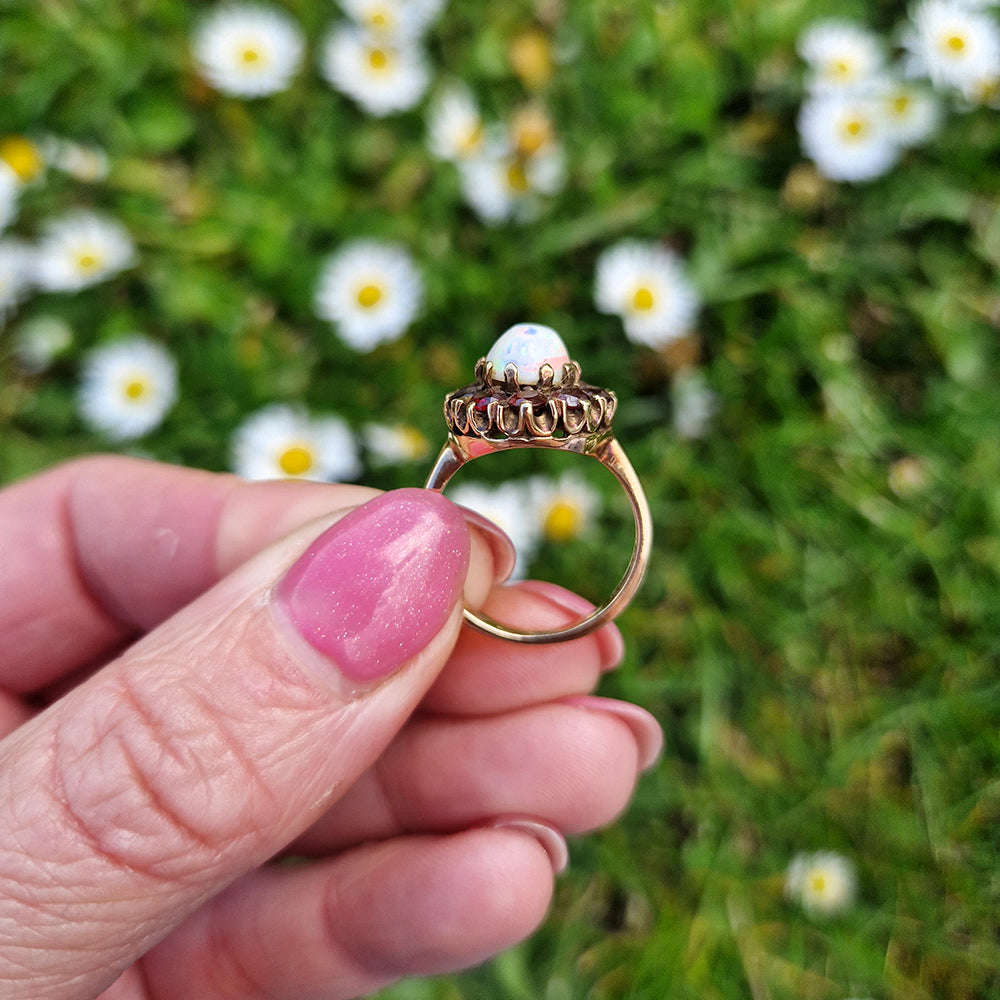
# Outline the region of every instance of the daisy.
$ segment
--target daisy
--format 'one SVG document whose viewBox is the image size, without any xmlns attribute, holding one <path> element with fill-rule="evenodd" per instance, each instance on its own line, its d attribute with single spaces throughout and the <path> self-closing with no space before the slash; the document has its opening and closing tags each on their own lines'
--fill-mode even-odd
<svg viewBox="0 0 1000 1000">
<path fill-rule="evenodd" d="M 599 311 L 622 317 L 626 336 L 631 340 L 656 348 L 664 346 L 686 334 L 693 324 L 699 308 L 699 298 L 688 278 L 678 257 L 668 249 L 656 243 L 624 240 L 604 251 L 597 262 L 595 284 L 595 302 Z"/>
<path fill-rule="evenodd" d="M 199 71 L 211 86 L 227 94 L 250 98 L 270 95 L 287 89 L 300 68 L 304 50 L 304 38 L 297 24 L 282 10 L 265 5 L 232 3 L 218 7 L 203 18 L 195 30 L 192 40 L 192 51 Z"/>
<path fill-rule="evenodd" d="M 440 92 L 431 103 L 427 114 L 428 136 L 428 147 L 433 155 L 445 161 L 458 162 L 475 156 L 483 150 L 485 138 L 485 127 L 477 105 L 470 91 L 463 84 L 452 84 Z"/>
<path fill-rule="evenodd" d="M 803 33 L 798 42 L 799 55 L 809 64 L 811 72 L 809 84 L 812 88 L 842 90 L 856 88 L 882 69 L 884 58 L 881 42 L 873 33 L 851 22 L 836 20 L 823 20 L 812 25 Z"/>
<path fill-rule="evenodd" d="M 84 362 L 78 393 L 78 404 L 82 418 L 89 427 L 116 441 L 130 440 L 144 436 L 160 425 L 177 397 L 177 374 L 175 360 L 162 345 L 142 335 L 135 336 L 91 349 Z"/>
<path fill-rule="evenodd" d="M 977 99 L 985 84 L 1000 79 L 1000 24 L 987 12 L 961 0 L 922 0 L 912 14 L 912 28 L 904 38 L 904 43 L 911 52 L 913 70 L 927 75 L 935 85 L 955 88 L 971 99 Z"/>
<path fill-rule="evenodd" d="M 909 81 L 890 78 L 879 82 L 874 91 L 875 98 L 880 106 L 880 113 L 891 140 L 902 147 L 913 147 L 926 141 L 935 133 L 940 121 L 940 105 L 934 94 L 927 89 Z"/>
<path fill-rule="evenodd" d="M 0 139 L 0 159 L 15 175 L 20 184 L 29 184 L 41 178 L 46 166 L 46 159 L 40 145 L 23 135 L 9 135 Z"/>
<path fill-rule="evenodd" d="M 94 213 L 80 211 L 68 214 L 51 222 L 36 248 L 34 281 L 41 288 L 49 291 L 72 292 L 99 283 L 131 266 L 135 259 L 135 247 L 126 229 L 113 219 Z"/>
<path fill-rule="evenodd" d="M 320 55 L 320 71 L 329 84 L 355 101 L 363 110 L 378 117 L 411 109 L 419 102 L 427 88 L 431 74 L 423 52 L 415 42 L 362 31 L 350 25 L 337 28 L 327 39 Z"/>
<path fill-rule="evenodd" d="M 571 541 L 583 535 L 591 527 L 600 507 L 600 494 L 585 480 L 571 473 L 565 473 L 557 479 L 537 477 L 530 481 L 531 493 L 531 508 L 538 522 L 541 536 L 548 542 L 559 544 Z"/>
<path fill-rule="evenodd" d="M 361 437 L 365 448 L 374 465 L 381 466 L 419 461 L 427 455 L 430 448 L 430 443 L 427 438 L 419 429 L 407 424 L 389 424 L 371 423 L 362 428 Z"/>
<path fill-rule="evenodd" d="M 857 885 L 855 867 L 849 859 L 835 852 L 819 852 L 810 854 L 799 854 L 794 857 L 786 873 L 785 888 L 787 897 L 800 904 L 808 915 L 814 917 L 833 917 L 849 909 L 855 901 Z"/>
<path fill-rule="evenodd" d="M 510 220 L 521 222 L 531 221 L 538 216 L 542 205 L 541 196 L 556 194 L 565 182 L 565 160 L 561 147 L 553 143 L 531 156 L 522 156 L 508 139 L 490 142 L 480 155 L 459 163 L 461 185 L 464 199 L 484 222 L 494 224 Z"/>
<path fill-rule="evenodd" d="M 898 161 L 900 150 L 878 100 L 860 95 L 825 94 L 807 99 L 800 109 L 798 128 L 803 151 L 823 175 L 832 180 L 855 182 L 869 181 L 887 173 Z"/>
<path fill-rule="evenodd" d="M 514 545 L 516 556 L 515 566 L 509 579 L 513 581 L 524 578 L 527 568 L 537 551 L 541 538 L 538 520 L 524 515 L 531 502 L 531 486 L 525 481 L 511 480 L 497 486 L 474 483 L 461 483 L 449 490 L 449 497 L 457 504 L 468 508 L 486 517 L 500 527 L 508 536 Z"/>
<path fill-rule="evenodd" d="M 232 442 L 232 468 L 239 476 L 254 480 L 279 479 L 303 479 L 321 481 L 338 481 L 354 479 L 362 472 L 355 441 L 347 423 L 335 415 L 313 416 L 296 407 L 283 404 L 272 404 L 252 414 L 236 429 Z"/>
<path fill-rule="evenodd" d="M 442 4 L 423 2 L 416 0 L 340 0 L 340 5 L 355 24 L 366 31 L 385 36 L 414 39 L 427 29 L 439 12 Z"/>
<path fill-rule="evenodd" d="M 13 353 L 19 367 L 28 374 L 38 374 L 47 370 L 56 358 L 63 354 L 71 346 L 73 339 L 72 330 L 66 321 L 58 317 L 50 315 L 41 315 L 25 321 L 18 326 L 13 346 Z"/>
<path fill-rule="evenodd" d="M 30 249 L 19 241 L 11 239 L 0 239 L 0 327 L 2 327 L 4 319 L 24 297 L 29 289 L 32 270 L 32 257 Z"/>
<path fill-rule="evenodd" d="M 422 278 L 407 250 L 401 245 L 366 239 L 359 239 L 347 244 L 327 259 L 322 268 L 315 293 L 315 310 L 320 317 L 336 325 L 341 338 L 357 351 L 369 351 L 382 342 L 398 339 L 417 315 L 423 296 Z"/>
<path fill-rule="evenodd" d="M 671 400 L 673 408 L 673 428 L 678 437 L 685 440 L 694 440 L 704 436 L 718 407 L 718 401 L 715 393 L 707 386 L 704 375 L 699 369 L 687 368 L 676 373 L 671 384 Z"/>
</svg>

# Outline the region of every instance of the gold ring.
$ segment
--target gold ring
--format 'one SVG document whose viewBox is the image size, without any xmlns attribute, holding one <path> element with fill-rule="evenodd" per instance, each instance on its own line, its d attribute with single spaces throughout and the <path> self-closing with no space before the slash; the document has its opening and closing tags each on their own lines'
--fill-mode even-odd
<svg viewBox="0 0 1000 1000">
<path fill-rule="evenodd" d="M 475 368 L 476 381 L 446 396 L 443 409 L 449 435 L 425 486 L 440 492 L 463 465 L 484 456 L 514 448 L 546 448 L 564 450 L 596 459 L 616 477 L 629 499 L 635 522 L 635 541 L 629 565 L 608 602 L 585 617 L 556 631 L 516 631 L 465 608 L 463 617 L 472 627 L 493 636 L 524 643 L 551 643 L 584 636 L 617 616 L 628 604 L 641 583 L 648 564 L 652 540 L 651 515 L 639 479 L 612 430 L 612 420 L 618 403 L 614 393 L 580 381 L 581 367 L 571 360 L 559 335 L 549 327 L 524 322 L 508 329 Z"/>
</svg>

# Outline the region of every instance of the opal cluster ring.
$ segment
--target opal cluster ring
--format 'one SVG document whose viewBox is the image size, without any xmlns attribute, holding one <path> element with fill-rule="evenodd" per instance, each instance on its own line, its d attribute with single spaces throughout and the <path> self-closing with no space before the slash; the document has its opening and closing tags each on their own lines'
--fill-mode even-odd
<svg viewBox="0 0 1000 1000">
<path fill-rule="evenodd" d="M 466 608 L 463 615 L 467 623 L 481 632 L 512 641 L 537 644 L 563 641 L 586 635 L 617 616 L 626 607 L 640 585 L 648 565 L 652 541 L 651 516 L 641 483 L 611 427 L 618 400 L 613 392 L 582 382 L 580 365 L 571 360 L 561 337 L 551 328 L 530 322 L 513 325 L 475 366 L 475 382 L 447 395 L 443 407 L 449 435 L 425 486 L 440 492 L 464 464 L 495 453 L 516 448 L 556 449 L 594 458 L 613 474 L 629 499 L 635 523 L 635 541 L 628 567 L 608 601 L 588 615 L 555 631 L 517 631 Z"/>
</svg>

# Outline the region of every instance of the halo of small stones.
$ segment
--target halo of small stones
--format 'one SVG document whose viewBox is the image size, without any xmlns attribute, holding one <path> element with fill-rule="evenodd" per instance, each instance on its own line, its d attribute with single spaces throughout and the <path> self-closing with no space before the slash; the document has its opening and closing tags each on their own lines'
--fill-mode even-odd
<svg viewBox="0 0 1000 1000">
<path fill-rule="evenodd" d="M 443 415 L 452 434 L 493 439 L 525 440 L 585 436 L 610 430 L 617 401 L 614 393 L 580 381 L 581 370 L 578 363 L 570 361 L 562 365 L 561 381 L 554 383 L 555 370 L 548 363 L 541 366 L 537 385 L 519 383 L 516 363 L 506 364 L 502 377 L 497 377 L 492 363 L 481 357 L 475 368 L 476 382 L 447 395 Z"/>
</svg>

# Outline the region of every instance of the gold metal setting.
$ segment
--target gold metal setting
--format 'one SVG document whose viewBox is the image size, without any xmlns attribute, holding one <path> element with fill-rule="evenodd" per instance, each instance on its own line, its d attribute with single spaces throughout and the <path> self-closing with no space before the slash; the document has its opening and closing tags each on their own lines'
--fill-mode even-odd
<svg viewBox="0 0 1000 1000">
<path fill-rule="evenodd" d="M 537 385 L 519 381 L 516 363 L 507 364 L 501 377 L 497 377 L 491 362 L 481 357 L 475 368 L 476 382 L 447 395 L 444 405 L 444 415 L 450 434 L 491 439 L 536 442 L 540 439 L 563 439 L 609 432 L 617 404 L 615 393 L 580 381 L 581 367 L 573 360 L 562 365 L 560 379 L 556 381 L 554 368 L 546 363 L 541 366 Z"/>
</svg>

